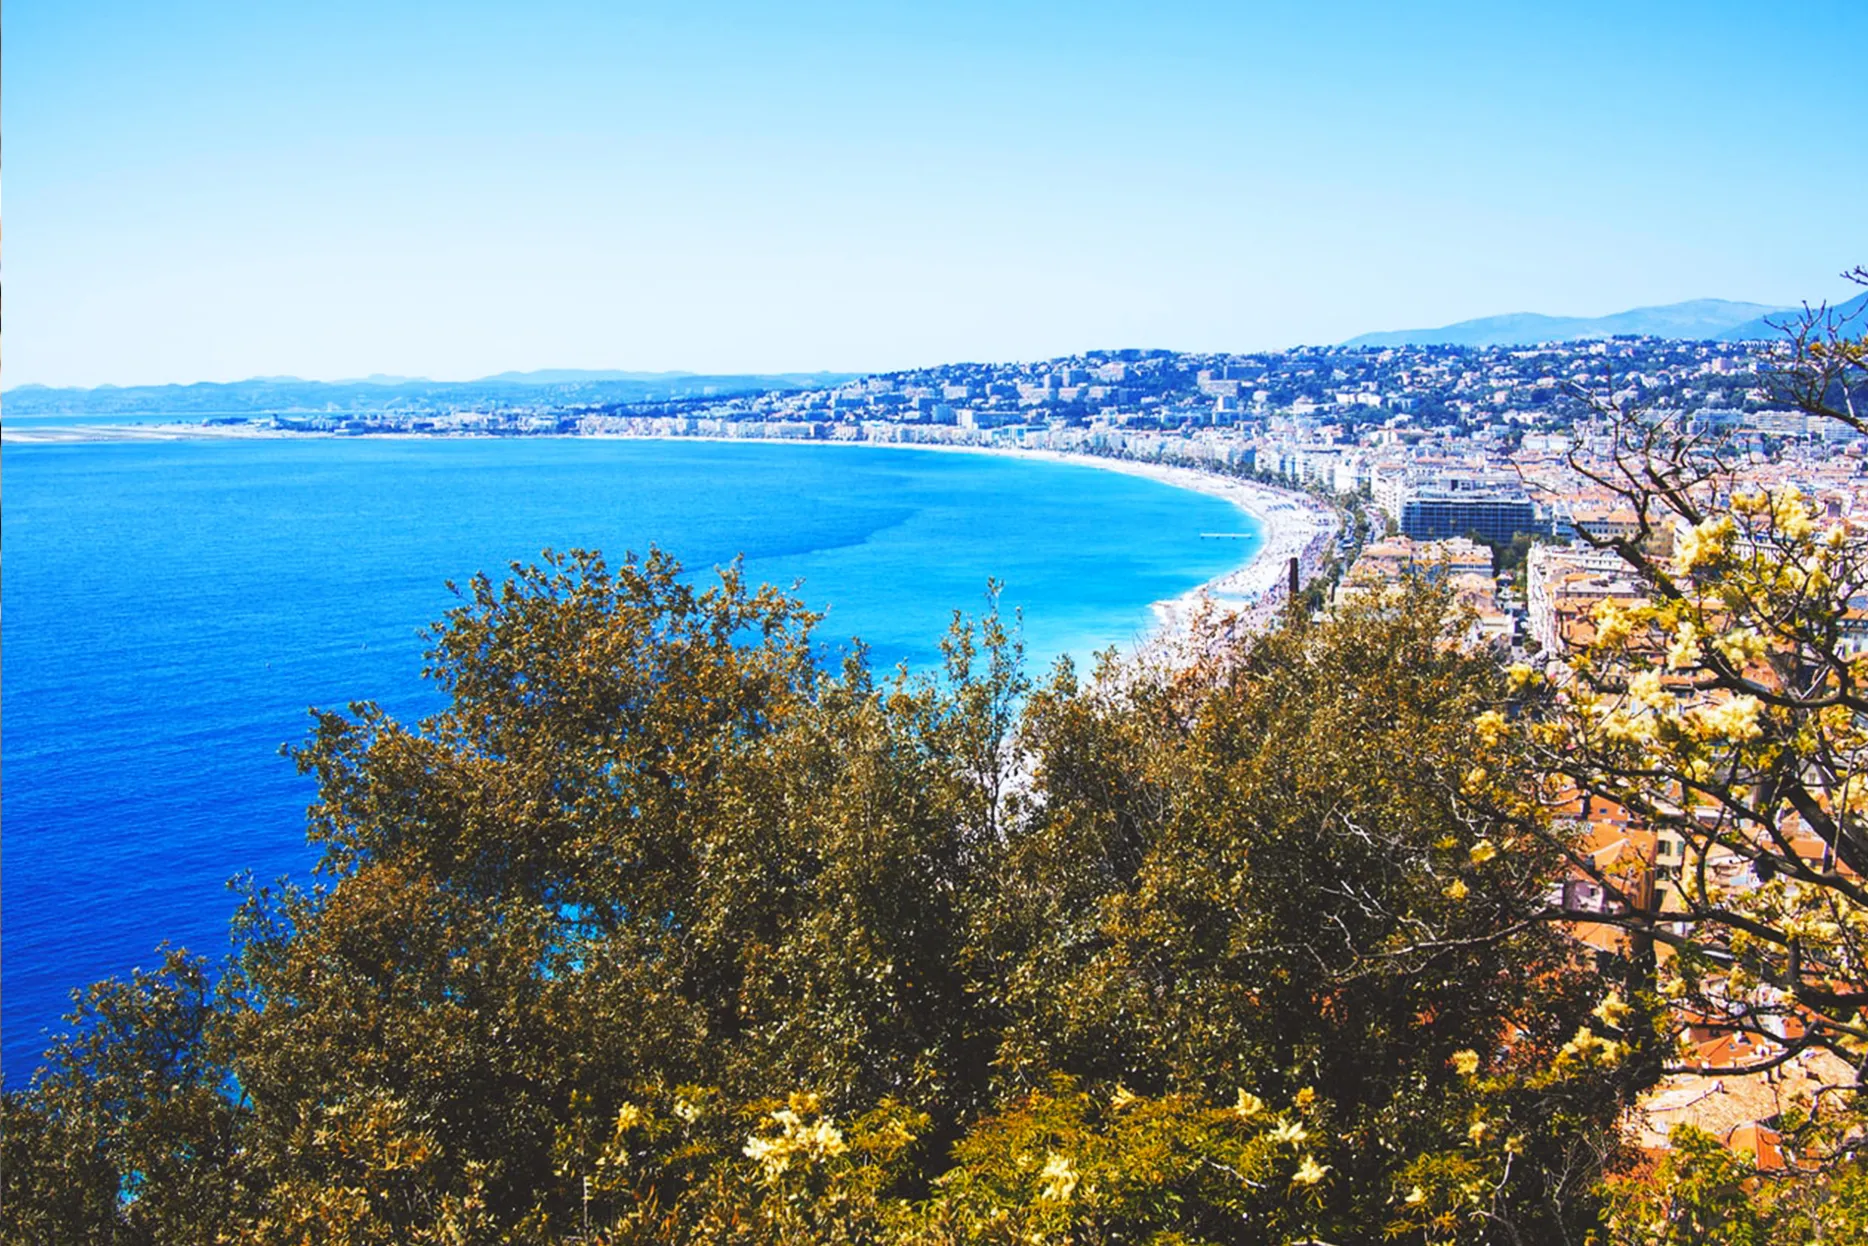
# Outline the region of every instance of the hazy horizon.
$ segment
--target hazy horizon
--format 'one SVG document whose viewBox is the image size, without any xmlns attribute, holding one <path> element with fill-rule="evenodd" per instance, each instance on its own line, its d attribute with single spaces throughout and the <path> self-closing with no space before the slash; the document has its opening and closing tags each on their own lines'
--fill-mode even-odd
<svg viewBox="0 0 1868 1246">
<path fill-rule="evenodd" d="M 76 7 L 28 0 L 9 13 L 13 212 L 6 386 L 223 382 L 280 374 L 335 381 L 386 373 L 452 380 L 550 368 L 744 374 L 885 371 L 960 359 L 1043 359 L 1116 344 L 1198 351 L 1261 350 L 1517 312 L 1580 317 L 1709 297 L 1782 305 L 1853 294 L 1837 273 L 1868 258 L 1868 230 L 1810 200 L 1847 205 L 1868 192 L 1860 164 L 1840 160 L 1811 79 L 1868 31 L 1861 5 L 1576 7 L 1515 13 L 1470 3 L 1414 15 L 1367 3 L 1246 13 L 1188 5 L 1140 12 L 1033 4 L 893 10 L 815 3 L 774 12 L 743 5 L 322 6 L 258 11 L 211 1 L 155 13 L 125 2 Z M 1817 81 L 1839 96 L 1852 90 L 1840 65 Z M 1820 120 L 1785 126 L 1786 108 Z"/>
<path fill-rule="evenodd" d="M 623 369 L 606 366 L 567 368 L 550 365 L 467 376 L 443 376 L 379 373 L 361 376 L 316 377 L 290 373 L 153 382 L 102 382 L 92 386 L 53 386 L 31 381 L 0 385 L 0 393 L 41 388 L 154 388 L 166 386 L 223 385 L 262 383 L 339 385 L 468 384 L 504 380 L 543 385 L 544 381 L 523 379 L 559 375 L 567 379 L 588 380 L 611 379 L 648 380 L 680 378 L 708 378 L 735 379 L 757 377 L 857 376 L 966 362 L 989 363 L 1042 362 L 1036 358 L 1020 360 L 930 360 L 889 369 L 781 369 L 742 373 L 700 372 L 684 369 Z M 1174 346 L 1132 344 L 1124 346 L 1087 347 L 1044 358 L 1063 358 L 1122 350 L 1175 350 Z M 1465 318 L 1446 326 L 1416 326 L 1421 331 L 1523 315 L 1542 316 L 1542 312 L 1517 312 Z M 1293 343 L 1309 347 L 1354 346 L 1360 344 L 1353 338 L 1338 342 Z M 1750 303 L 1745 300 L 1708 299 L 1683 301 L 1683 303 L 1710 302 Z M 1405 332 L 1399 329 L 1369 330 L 1364 336 Z M 1622 309 L 1596 318 L 1657 309 Z M 1217 348 L 1211 353 L 1248 353 Z"/>
<path fill-rule="evenodd" d="M 1441 326 L 1370 330 L 1338 342 L 1300 342 L 1286 347 L 1249 350 L 1214 348 L 1206 352 L 1183 352 L 1164 344 L 1087 347 L 1041 358 L 924 361 L 886 369 L 775 369 L 756 372 L 699 372 L 687 369 L 625 369 L 603 366 L 569 368 L 546 365 L 468 376 L 436 376 L 378 372 L 361 376 L 316 377 L 289 373 L 144 382 L 100 382 L 94 385 L 53 385 L 32 381 L 0 384 L 0 393 L 46 389 L 146 389 L 211 385 L 275 384 L 400 386 L 405 385 L 468 385 L 500 381 L 544 387 L 551 384 L 619 380 L 648 381 L 686 378 L 709 380 L 840 378 L 898 372 L 962 363 L 993 364 L 1022 364 L 1132 350 L 1224 354 L 1274 353 L 1286 349 L 1343 347 L 1373 349 L 1398 343 L 1404 336 L 1526 318 L 1569 321 L 1603 320 L 1706 303 L 1726 303 L 1773 315 L 1797 311 L 1793 304 L 1778 307 L 1741 300 L 1707 298 L 1651 307 L 1624 309 L 1598 316 L 1552 317 L 1540 312 L 1513 312 L 1466 318 Z M 1832 307 L 1862 300 L 1857 286 L 1851 296 L 1847 287 L 1826 303 Z M 1475 345 L 1449 337 L 1443 345 Z M 1392 338 L 1396 343 L 1371 342 L 1363 338 Z"/>
</svg>

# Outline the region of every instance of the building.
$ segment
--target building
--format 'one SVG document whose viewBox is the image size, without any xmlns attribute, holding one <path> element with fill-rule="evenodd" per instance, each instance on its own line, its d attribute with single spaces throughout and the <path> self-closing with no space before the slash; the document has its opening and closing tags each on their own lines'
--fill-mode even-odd
<svg viewBox="0 0 1868 1246">
<path fill-rule="evenodd" d="M 1645 600 L 1645 592 L 1626 563 L 1616 553 L 1591 548 L 1536 545 L 1529 552 L 1526 571 L 1527 617 L 1530 636 L 1543 654 L 1556 658 L 1593 636 L 1594 610 L 1604 600 L 1630 607 Z"/>
<path fill-rule="evenodd" d="M 1432 540 L 1472 535 L 1496 544 L 1508 544 L 1516 534 L 1541 531 L 1535 505 L 1520 484 L 1474 476 L 1444 474 L 1408 484 L 1399 491 L 1397 520 L 1403 534 L 1414 540 Z"/>
</svg>

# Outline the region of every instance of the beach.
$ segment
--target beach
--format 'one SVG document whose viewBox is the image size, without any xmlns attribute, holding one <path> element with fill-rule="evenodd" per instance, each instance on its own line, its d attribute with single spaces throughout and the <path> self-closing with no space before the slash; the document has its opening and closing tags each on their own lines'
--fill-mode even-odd
<svg viewBox="0 0 1868 1246">
<path fill-rule="evenodd" d="M 1298 558 L 1300 583 L 1306 582 L 1322 568 L 1340 527 L 1334 513 L 1306 495 L 1191 467 L 1043 451 L 993 451 L 1093 467 L 1138 476 L 1225 500 L 1257 525 L 1261 539 L 1241 565 L 1171 600 L 1153 604 L 1163 628 L 1171 632 L 1182 631 L 1206 605 L 1248 620 L 1273 615 L 1284 605 L 1289 559 Z"/>
<path fill-rule="evenodd" d="M 1298 559 L 1300 584 L 1317 574 L 1332 550 L 1340 525 L 1330 508 L 1304 494 L 1193 467 L 1038 449 L 865 441 L 833 443 L 876 450 L 993 455 L 1089 467 L 1140 477 L 1225 500 L 1256 525 L 1260 539 L 1240 565 L 1176 597 L 1151 604 L 1161 639 L 1180 638 L 1203 615 L 1233 616 L 1237 626 L 1250 630 L 1266 626 L 1284 606 L 1289 560 Z M 193 422 L 133 425 L 48 426 L 0 430 L 5 442 L 40 444 L 97 442 L 327 438 L 335 434 L 258 428 L 251 425 L 206 425 Z M 796 445 L 800 442 L 758 438 L 675 437 L 654 439 Z M 418 438 L 428 433 L 386 433 L 372 437 Z M 609 439 L 613 434 L 577 434 L 590 439 Z"/>
<path fill-rule="evenodd" d="M 999 455 L 1088 467 L 1140 477 L 1225 500 L 1258 527 L 1260 540 L 1240 565 L 1172 599 L 1151 603 L 1162 640 L 1180 638 L 1203 615 L 1235 616 L 1236 626 L 1250 631 L 1269 624 L 1285 605 L 1289 559 L 1298 559 L 1300 585 L 1318 573 L 1332 551 L 1341 525 L 1333 511 L 1308 495 L 1193 467 L 1035 449 L 868 442 L 858 444 L 880 449 Z"/>
</svg>

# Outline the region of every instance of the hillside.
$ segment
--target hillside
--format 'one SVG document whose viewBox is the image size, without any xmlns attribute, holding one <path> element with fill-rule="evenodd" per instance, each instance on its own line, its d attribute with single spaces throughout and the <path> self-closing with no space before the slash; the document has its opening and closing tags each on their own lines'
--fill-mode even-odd
<svg viewBox="0 0 1868 1246">
<path fill-rule="evenodd" d="M 1795 320 L 1801 313 L 1799 309 L 1789 309 L 1771 313 L 1744 322 L 1718 335 L 1718 340 L 1735 341 L 1773 340 L 1782 338 L 1784 323 Z M 1868 329 L 1868 291 L 1827 309 L 1829 317 L 1840 325 L 1844 325 L 1857 335 Z"/>
<path fill-rule="evenodd" d="M 688 373 L 554 372 L 506 373 L 469 381 L 434 381 L 421 378 L 379 377 L 327 382 L 287 377 L 264 377 L 232 382 L 123 387 L 61 388 L 27 385 L 5 391 L 5 406 L 8 417 L 78 416 L 99 417 L 156 414 L 182 416 L 255 414 L 272 412 L 429 411 L 513 406 L 630 403 L 828 387 L 849 378 L 847 373 L 796 373 L 757 375 L 700 375 Z"/>
<path fill-rule="evenodd" d="M 1638 308 L 1601 317 L 1557 317 L 1533 313 L 1515 313 L 1468 320 L 1440 327 L 1369 333 L 1347 340 L 1346 346 L 1453 345 L 1478 346 L 1516 345 L 1633 335 L 1691 339 L 1727 339 L 1735 329 L 1760 322 L 1764 317 L 1781 314 L 1786 310 L 1761 304 L 1714 299 L 1701 299 L 1666 305 Z"/>
</svg>

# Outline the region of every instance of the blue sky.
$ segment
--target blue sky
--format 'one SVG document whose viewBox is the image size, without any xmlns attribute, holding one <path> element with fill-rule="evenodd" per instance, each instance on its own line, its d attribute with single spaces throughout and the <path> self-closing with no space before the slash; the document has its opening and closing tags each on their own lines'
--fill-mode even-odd
<svg viewBox="0 0 1868 1246">
<path fill-rule="evenodd" d="M 126 384 L 290 374 L 327 379 L 381 372 L 460 378 L 538 366 L 714 371 L 880 369 L 962 359 L 1030 359 L 1109 345 L 1252 350 L 1518 310 L 1590 315 L 1702 296 L 1782 303 L 1850 294 L 1836 273 L 1868 258 L 1868 168 L 1855 149 L 1867 103 L 1855 55 L 1868 39 L 1868 6 L 1857 0 L 1787 4 L 816 4 L 221 4 L 14 0 L 7 13 L 3 86 L 8 145 L 6 384 Z"/>
</svg>

